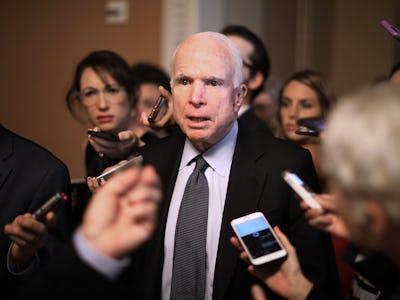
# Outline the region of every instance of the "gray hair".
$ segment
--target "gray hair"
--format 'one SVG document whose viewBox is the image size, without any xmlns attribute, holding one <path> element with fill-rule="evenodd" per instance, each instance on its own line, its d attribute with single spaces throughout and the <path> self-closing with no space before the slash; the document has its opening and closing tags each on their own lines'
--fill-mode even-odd
<svg viewBox="0 0 400 300">
<path fill-rule="evenodd" d="M 172 75 L 171 78 L 171 86 L 174 79 L 174 63 L 176 55 L 179 50 L 184 43 L 189 39 L 200 37 L 207 37 L 221 42 L 225 44 L 227 50 L 230 57 L 229 58 L 232 64 L 233 72 L 234 87 L 236 88 L 243 82 L 242 65 L 243 63 L 241 54 L 239 48 L 226 36 L 218 32 L 213 32 L 209 31 L 207 32 L 202 32 L 196 33 L 190 36 L 181 43 L 178 46 L 175 50 L 172 57 L 171 64 Z"/>
<path fill-rule="evenodd" d="M 328 118 L 326 134 L 322 144 L 321 166 L 327 176 L 341 191 L 355 209 L 353 218 L 361 220 L 361 216 L 357 216 L 357 208 L 361 199 L 372 198 L 379 201 L 392 221 L 400 222 L 400 92 L 399 88 L 389 84 L 381 84 L 376 86 L 369 87 L 340 100 L 337 107 L 332 111 Z"/>
</svg>

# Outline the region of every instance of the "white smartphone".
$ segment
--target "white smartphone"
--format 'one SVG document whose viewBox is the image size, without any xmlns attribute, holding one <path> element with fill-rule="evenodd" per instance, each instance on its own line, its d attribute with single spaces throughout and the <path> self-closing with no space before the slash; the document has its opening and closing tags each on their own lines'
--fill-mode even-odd
<svg viewBox="0 0 400 300">
<path fill-rule="evenodd" d="M 96 177 L 96 179 L 100 185 L 102 181 L 103 180 L 101 179 L 106 180 L 116 173 L 126 169 L 129 167 L 135 166 L 136 167 L 141 167 L 143 159 L 144 158 L 140 155 L 135 157 L 134 157 L 122 164 L 117 166 L 106 172 Z"/>
<path fill-rule="evenodd" d="M 235 233 L 240 241 L 242 246 L 248 254 L 252 264 L 256 265 L 260 265 L 286 256 L 287 252 L 281 243 L 267 220 L 262 212 L 256 212 L 245 216 L 237 218 L 231 221 L 231 225 Z"/>
<path fill-rule="evenodd" d="M 289 170 L 286 170 L 282 172 L 282 176 L 283 178 L 291 187 L 298 195 L 303 200 L 308 204 L 310 208 L 315 208 L 322 209 L 321 205 L 314 199 L 314 194 L 311 190 L 303 181 L 298 175 Z"/>
</svg>

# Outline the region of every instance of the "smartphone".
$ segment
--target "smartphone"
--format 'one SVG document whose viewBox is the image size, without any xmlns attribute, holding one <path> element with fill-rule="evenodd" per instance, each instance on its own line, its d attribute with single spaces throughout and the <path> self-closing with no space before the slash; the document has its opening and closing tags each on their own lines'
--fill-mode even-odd
<svg viewBox="0 0 400 300">
<path fill-rule="evenodd" d="M 108 171 L 96 177 L 97 182 L 100 184 L 102 183 L 102 180 L 106 180 L 108 179 L 115 174 L 130 167 L 136 167 L 140 168 L 142 164 L 143 158 L 141 155 L 133 157 L 124 163 L 115 167 Z"/>
<path fill-rule="evenodd" d="M 393 36 L 396 40 L 400 41 L 400 30 L 396 27 L 388 22 L 389 21 L 383 20 L 379 23 L 391 34 L 392 38 Z"/>
<path fill-rule="evenodd" d="M 48 212 L 55 209 L 62 201 L 66 201 L 68 198 L 64 193 L 60 192 L 59 192 L 55 194 L 50 198 L 39 208 L 32 214 L 32 218 L 36 220 L 43 221 L 45 217 Z"/>
<path fill-rule="evenodd" d="M 323 119 L 316 117 L 313 117 L 309 118 L 302 118 L 297 120 L 297 123 L 299 127 L 295 132 L 297 134 L 312 136 L 318 137 L 321 131 L 325 130 L 325 122 Z"/>
<path fill-rule="evenodd" d="M 319 132 L 317 131 L 304 126 L 300 126 L 299 128 L 295 130 L 295 133 L 301 135 L 317 137 L 319 136 Z"/>
<path fill-rule="evenodd" d="M 157 121 L 159 119 L 158 117 L 161 111 L 166 112 L 167 106 L 168 105 L 167 98 L 163 97 L 165 96 L 160 95 L 157 100 L 152 109 L 148 117 L 148 121 L 149 123 L 153 123 Z"/>
<path fill-rule="evenodd" d="M 95 136 L 93 137 L 97 137 L 110 141 L 119 141 L 119 139 L 118 135 L 108 132 L 99 131 L 89 130 L 88 131 L 88 135 Z"/>
<path fill-rule="evenodd" d="M 308 204 L 310 208 L 315 208 L 322 209 L 321 205 L 314 199 L 314 194 L 312 191 L 303 181 L 298 175 L 289 170 L 286 170 L 282 172 L 282 176 L 283 178 L 300 197 L 303 200 Z"/>
<path fill-rule="evenodd" d="M 231 221 L 231 225 L 242 246 L 248 254 L 250 260 L 252 264 L 257 265 L 265 264 L 265 263 L 282 258 L 286 256 L 287 252 L 276 235 L 273 229 L 262 212 L 256 212 L 248 215 L 237 218 Z"/>
</svg>

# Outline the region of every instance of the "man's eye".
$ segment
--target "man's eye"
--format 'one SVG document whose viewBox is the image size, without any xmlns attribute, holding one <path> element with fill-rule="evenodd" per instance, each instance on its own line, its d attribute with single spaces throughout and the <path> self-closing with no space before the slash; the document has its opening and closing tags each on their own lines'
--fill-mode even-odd
<svg viewBox="0 0 400 300">
<path fill-rule="evenodd" d="M 190 84 L 190 80 L 187 78 L 179 78 L 177 81 L 177 83 L 182 85 L 186 85 Z"/>
<path fill-rule="evenodd" d="M 222 84 L 222 82 L 217 80 L 208 80 L 207 83 L 207 85 L 210 85 L 215 87 L 216 86 L 221 86 Z"/>
</svg>

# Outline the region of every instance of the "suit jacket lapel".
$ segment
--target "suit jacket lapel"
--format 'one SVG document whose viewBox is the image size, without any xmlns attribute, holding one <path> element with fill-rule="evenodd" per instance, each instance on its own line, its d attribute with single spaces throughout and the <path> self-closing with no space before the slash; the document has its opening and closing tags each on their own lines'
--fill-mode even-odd
<svg viewBox="0 0 400 300">
<path fill-rule="evenodd" d="M 216 264 L 214 277 L 213 294 L 213 299 L 223 299 L 231 277 L 238 261 L 238 251 L 229 241 L 230 237 L 234 235 L 229 222 L 234 218 L 248 214 L 255 211 L 267 176 L 265 161 L 266 154 L 264 147 L 261 147 L 254 132 L 248 133 L 239 131 L 237 143 L 232 163 L 222 222 Z M 264 134 L 258 138 L 265 139 Z"/>
</svg>

